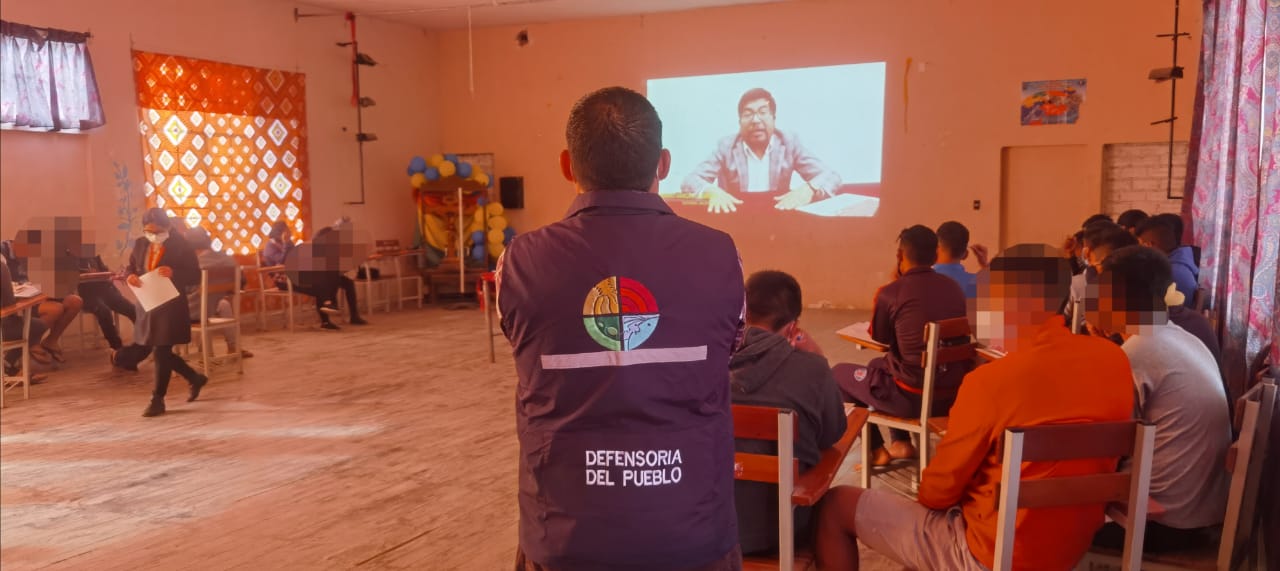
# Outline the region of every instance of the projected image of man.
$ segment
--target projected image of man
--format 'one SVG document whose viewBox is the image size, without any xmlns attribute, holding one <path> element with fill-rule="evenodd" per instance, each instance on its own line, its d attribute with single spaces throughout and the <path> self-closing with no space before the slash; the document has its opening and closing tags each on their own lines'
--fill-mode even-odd
<svg viewBox="0 0 1280 571">
<path fill-rule="evenodd" d="M 723 138 L 711 156 L 700 164 L 683 181 L 681 190 L 707 200 L 709 213 L 735 212 L 743 202 L 742 194 L 761 193 L 776 194 L 774 207 L 780 210 L 792 210 L 822 198 L 833 196 L 841 183 L 839 175 L 828 168 L 802 145 L 796 135 L 776 128 L 777 104 L 771 93 L 762 88 L 754 88 L 743 94 L 738 103 L 739 133 Z M 793 173 L 798 173 L 803 181 L 792 188 Z"/>
</svg>

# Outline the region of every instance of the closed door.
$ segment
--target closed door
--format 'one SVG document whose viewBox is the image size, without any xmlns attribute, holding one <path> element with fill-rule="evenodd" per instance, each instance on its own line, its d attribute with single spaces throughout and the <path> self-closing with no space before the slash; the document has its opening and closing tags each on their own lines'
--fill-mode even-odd
<svg viewBox="0 0 1280 571">
<path fill-rule="evenodd" d="M 1066 235 L 1072 234 L 1087 217 L 1098 212 L 1101 200 L 1101 191 L 1089 184 L 1090 155 L 1085 145 L 1006 147 L 1002 152 L 1001 249 L 1021 243 L 1041 243 L 1060 248 Z"/>
</svg>

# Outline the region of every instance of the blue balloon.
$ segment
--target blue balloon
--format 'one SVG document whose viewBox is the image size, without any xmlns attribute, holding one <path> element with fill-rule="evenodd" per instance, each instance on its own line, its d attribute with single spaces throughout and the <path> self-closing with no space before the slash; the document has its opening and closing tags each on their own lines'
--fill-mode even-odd
<svg viewBox="0 0 1280 571">
<path fill-rule="evenodd" d="M 488 188 L 492 189 L 493 188 L 495 183 L 495 179 L 492 173 L 486 173 L 486 174 L 488 178 Z"/>
<path fill-rule="evenodd" d="M 478 244 L 474 246 L 473 245 L 472 254 L 473 259 L 480 260 L 484 260 L 486 252 L 486 248 L 484 244 Z"/>
<path fill-rule="evenodd" d="M 484 243 L 485 237 L 485 232 L 482 230 L 478 230 L 471 233 L 471 238 L 474 244 L 480 244 Z"/>
<path fill-rule="evenodd" d="M 411 159 L 409 166 L 409 174 L 411 175 L 415 173 L 421 173 L 426 171 L 428 167 L 425 159 L 420 156 L 416 156 Z"/>
<path fill-rule="evenodd" d="M 509 226 L 503 230 L 504 238 L 504 244 L 509 244 L 511 240 L 516 234 L 515 229 Z"/>
<path fill-rule="evenodd" d="M 457 175 L 460 177 L 465 179 L 470 177 L 472 175 L 473 169 L 471 164 L 466 162 L 461 162 L 457 164 Z"/>
<path fill-rule="evenodd" d="M 488 202 L 487 198 L 483 197 L 479 197 L 477 200 L 477 205 L 479 206 L 483 206 L 487 204 Z"/>
<path fill-rule="evenodd" d="M 412 165 L 407 168 L 407 175 L 411 177 L 414 174 L 416 174 L 416 171 L 414 170 Z"/>
<path fill-rule="evenodd" d="M 439 170 L 435 167 L 427 167 L 423 173 L 427 180 L 437 180 L 440 178 L 440 174 Z"/>
<path fill-rule="evenodd" d="M 458 158 L 456 154 L 447 154 L 443 155 L 445 160 L 456 163 L 455 164 L 455 166 L 458 162 Z"/>
</svg>

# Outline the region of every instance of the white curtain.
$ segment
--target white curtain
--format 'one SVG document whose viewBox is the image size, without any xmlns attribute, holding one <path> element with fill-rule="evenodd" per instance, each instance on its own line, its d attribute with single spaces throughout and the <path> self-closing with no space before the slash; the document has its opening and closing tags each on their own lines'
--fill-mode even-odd
<svg viewBox="0 0 1280 571">
<path fill-rule="evenodd" d="M 82 130 L 102 126 L 105 122 L 92 65 L 87 46 L 88 34 L 32 27 L 0 20 L 0 123 L 14 126 L 58 130 Z"/>
</svg>

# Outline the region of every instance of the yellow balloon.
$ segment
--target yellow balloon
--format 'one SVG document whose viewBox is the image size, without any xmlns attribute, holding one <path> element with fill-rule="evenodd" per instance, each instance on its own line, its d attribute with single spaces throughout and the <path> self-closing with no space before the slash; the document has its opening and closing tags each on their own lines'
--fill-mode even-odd
<svg viewBox="0 0 1280 571">
<path fill-rule="evenodd" d="M 444 160 L 443 154 L 433 154 L 428 158 L 427 162 L 428 166 L 434 167 L 438 167 Z"/>
<path fill-rule="evenodd" d="M 491 257 L 496 258 L 502 255 L 505 250 L 505 246 L 500 242 L 490 242 L 487 246 L 489 253 Z"/>
<path fill-rule="evenodd" d="M 489 183 L 489 179 L 487 175 L 482 171 L 477 170 L 470 179 L 481 185 L 487 187 Z"/>
<path fill-rule="evenodd" d="M 488 228 L 493 231 L 502 231 L 508 227 L 508 220 L 503 216 L 494 216 L 489 218 L 488 223 Z"/>
<path fill-rule="evenodd" d="M 487 235 L 488 241 L 491 244 L 495 243 L 502 244 L 505 238 L 502 230 L 490 230 Z"/>
<path fill-rule="evenodd" d="M 424 174 L 420 173 L 414 173 L 410 178 L 411 185 L 416 189 L 421 187 L 426 183 L 426 178 Z"/>
<path fill-rule="evenodd" d="M 456 166 L 451 162 L 443 160 L 436 166 L 439 171 L 442 178 L 452 176 L 456 173 Z"/>
<path fill-rule="evenodd" d="M 492 202 L 486 205 L 487 212 L 490 217 L 500 216 L 504 213 L 504 209 L 501 203 L 496 202 Z"/>
</svg>

